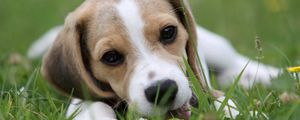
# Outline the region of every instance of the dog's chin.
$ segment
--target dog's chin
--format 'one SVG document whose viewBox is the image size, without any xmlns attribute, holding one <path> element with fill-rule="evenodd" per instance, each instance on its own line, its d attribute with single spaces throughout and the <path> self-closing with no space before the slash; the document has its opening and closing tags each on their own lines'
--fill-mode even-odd
<svg viewBox="0 0 300 120">
<path fill-rule="evenodd" d="M 183 104 L 179 105 L 175 105 L 160 107 L 154 107 L 152 104 L 150 110 L 145 113 L 144 112 L 140 113 L 143 117 L 148 118 L 150 116 L 163 116 L 167 118 L 177 118 L 187 120 L 190 118 L 191 112 L 191 108 L 192 106 L 196 107 L 198 103 L 194 95 L 191 98 Z M 139 112 L 143 111 L 142 109 L 141 111 L 137 111 Z M 173 106 L 177 106 L 176 108 Z"/>
</svg>

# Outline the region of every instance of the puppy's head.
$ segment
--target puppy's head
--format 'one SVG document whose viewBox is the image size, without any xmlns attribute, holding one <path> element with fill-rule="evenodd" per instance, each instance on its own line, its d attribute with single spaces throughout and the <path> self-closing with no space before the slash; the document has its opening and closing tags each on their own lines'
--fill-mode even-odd
<svg viewBox="0 0 300 120">
<path fill-rule="evenodd" d="M 165 111 L 179 109 L 187 103 L 191 97 L 192 92 L 189 86 L 187 77 L 184 73 L 185 69 L 182 58 L 186 55 L 194 72 L 198 75 L 200 70 L 197 66 L 195 49 L 192 47 L 196 45 L 195 23 L 188 7 L 184 1 L 185 8 L 180 6 L 182 0 L 87 0 L 77 9 L 66 18 L 64 29 L 60 33 L 52 47 L 44 58 L 43 67 L 43 73 L 47 79 L 61 90 L 68 94 L 72 92 L 74 96 L 84 98 L 85 92 L 95 99 L 108 98 L 119 98 L 127 101 L 129 105 L 134 105 L 140 114 L 147 116 L 153 112 L 154 104 L 162 102 L 158 107 Z M 183 19 L 185 14 L 190 19 Z"/>
</svg>

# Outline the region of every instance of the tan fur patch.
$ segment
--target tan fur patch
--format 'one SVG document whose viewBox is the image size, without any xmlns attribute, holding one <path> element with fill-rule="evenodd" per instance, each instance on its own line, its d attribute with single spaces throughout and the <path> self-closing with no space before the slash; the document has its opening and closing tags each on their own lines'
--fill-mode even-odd
<svg viewBox="0 0 300 120">
<path fill-rule="evenodd" d="M 159 53 L 157 54 L 161 57 L 171 61 L 175 62 L 181 66 L 184 66 L 182 59 L 185 53 L 185 49 L 188 38 L 188 35 L 183 25 L 179 19 L 178 19 L 174 9 L 169 2 L 168 2 L 164 0 L 148 0 L 146 1 L 138 1 L 140 8 L 144 8 L 141 11 L 145 24 L 144 35 L 149 42 L 154 52 Z M 177 37 L 174 43 L 168 45 L 164 45 L 159 42 L 160 32 L 164 27 L 169 26 L 167 25 L 172 25 L 177 27 L 178 30 Z"/>
</svg>

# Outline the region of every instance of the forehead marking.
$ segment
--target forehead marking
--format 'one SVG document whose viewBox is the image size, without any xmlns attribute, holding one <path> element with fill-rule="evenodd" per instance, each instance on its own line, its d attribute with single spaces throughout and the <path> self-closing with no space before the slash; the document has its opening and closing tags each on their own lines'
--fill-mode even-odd
<svg viewBox="0 0 300 120">
<path fill-rule="evenodd" d="M 132 44 L 137 48 L 138 52 L 141 56 L 142 54 L 144 58 L 148 56 L 144 54 L 150 53 L 147 47 L 144 35 L 143 33 L 144 29 L 144 22 L 139 11 L 139 8 L 136 2 L 136 0 L 121 0 L 119 4 L 116 7 L 119 14 L 124 24 L 129 35 L 129 38 Z"/>
</svg>

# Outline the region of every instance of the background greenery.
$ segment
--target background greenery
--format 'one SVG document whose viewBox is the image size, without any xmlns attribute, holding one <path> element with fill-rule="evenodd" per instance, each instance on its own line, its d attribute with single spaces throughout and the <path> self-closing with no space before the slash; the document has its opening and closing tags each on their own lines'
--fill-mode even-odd
<svg viewBox="0 0 300 120">
<path fill-rule="evenodd" d="M 0 120 L 5 119 L 64 119 L 65 106 L 67 102 L 66 98 L 59 95 L 44 81 L 38 71 L 40 63 L 39 61 L 32 62 L 23 57 L 31 43 L 52 27 L 63 24 L 64 19 L 66 15 L 82 2 L 82 0 L 0 0 L 0 93 Z M 252 58 L 257 57 L 254 41 L 256 34 L 261 38 L 264 58 L 262 61 L 278 67 L 286 68 L 286 67 L 300 64 L 300 13 L 300 0 L 190 0 L 194 14 L 198 23 L 210 30 L 228 38 L 238 51 Z M 267 113 L 275 118 L 279 118 L 280 115 L 284 116 L 290 110 L 292 114 L 296 114 L 298 109 L 291 110 L 295 104 L 282 105 L 282 102 L 277 101 L 280 94 L 286 90 L 299 95 L 299 89 L 293 89 L 293 83 L 289 82 L 290 77 L 288 75 L 279 80 L 278 84 L 273 86 L 276 91 L 262 88 L 262 95 L 259 97 L 252 96 L 247 102 L 252 100 L 266 97 L 270 92 L 274 93 L 274 98 L 271 99 L 269 106 L 264 109 Z M 17 94 L 19 89 L 27 83 L 26 92 Z M 294 117 L 284 117 L 291 119 Z M 299 115 L 293 118 L 298 118 Z"/>
<path fill-rule="evenodd" d="M 299 38 L 300 34 L 300 15 L 298 11 L 300 11 L 300 0 L 217 0 L 190 0 L 198 23 L 212 31 L 224 36 L 231 40 L 234 45 L 240 52 L 249 56 L 255 56 L 256 52 L 254 49 L 254 39 L 256 34 L 260 37 L 263 42 L 265 61 L 277 65 L 283 62 L 283 55 L 277 53 L 280 51 L 286 55 L 294 63 L 300 59 L 300 50 L 295 48 L 299 48 L 300 42 Z M 14 0 L 1 0 L 0 3 L 0 41 L 0 53 L 4 53 L 19 52 L 24 54 L 32 42 L 53 26 L 62 24 L 66 15 L 82 2 L 82 0 L 24 0 L 20 1 Z"/>
</svg>

